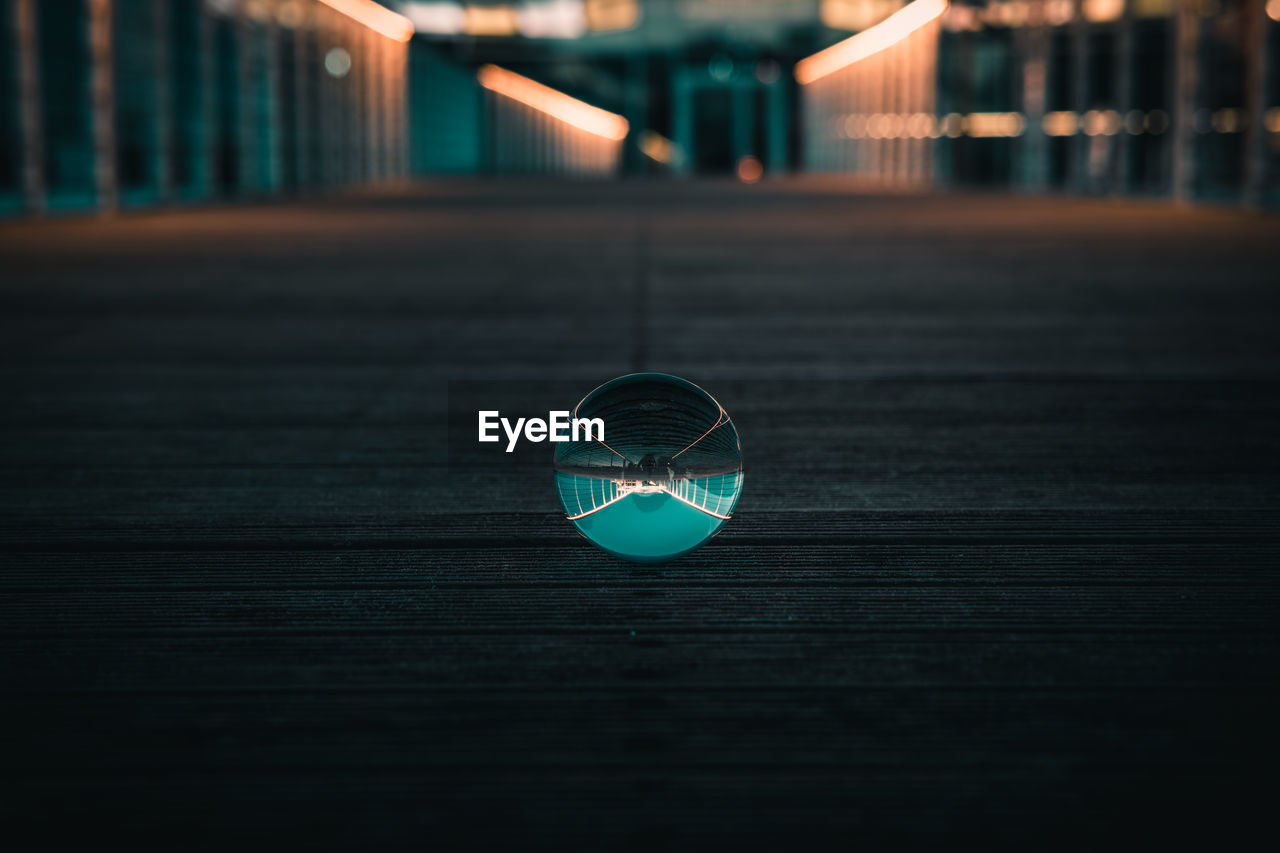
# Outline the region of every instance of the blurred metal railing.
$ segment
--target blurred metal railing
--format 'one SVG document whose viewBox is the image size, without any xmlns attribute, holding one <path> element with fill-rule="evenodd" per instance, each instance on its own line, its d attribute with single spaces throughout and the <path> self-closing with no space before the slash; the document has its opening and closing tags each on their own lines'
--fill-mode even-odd
<svg viewBox="0 0 1280 853">
<path fill-rule="evenodd" d="M 1 101 L 0 136 L 17 167 L 0 171 L 0 207 L 36 213 L 51 209 L 113 209 L 118 206 L 233 196 L 266 196 L 283 192 L 381 181 L 406 175 L 406 43 L 414 32 L 408 20 L 370 0 L 72 0 L 56 4 L 25 0 L 0 0 L 5 27 L 0 27 L 0 79 L 12 80 L 17 99 Z"/>
<path fill-rule="evenodd" d="M 899 185 L 925 185 L 932 179 L 935 98 L 939 19 L 947 7 L 946 0 L 916 0 L 876 25 L 798 63 L 795 74 L 803 92 L 805 163 L 812 170 L 856 172 Z"/>
<path fill-rule="evenodd" d="M 802 97 L 806 169 L 854 173 L 894 186 L 977 184 L 1035 191 L 1062 190 L 1085 194 L 1167 195 L 1180 200 L 1239 201 L 1256 206 L 1280 203 L 1277 162 L 1280 157 L 1279 0 L 997 0 L 947 3 L 943 0 L 915 0 L 886 20 L 796 65 Z"/>
<path fill-rule="evenodd" d="M 538 174 L 604 176 L 616 174 L 621 163 L 622 143 L 628 132 L 628 122 L 621 116 L 598 108 L 504 68 L 488 64 L 479 70 L 478 79 L 486 94 L 486 118 L 489 170 L 501 174 Z"/>
</svg>

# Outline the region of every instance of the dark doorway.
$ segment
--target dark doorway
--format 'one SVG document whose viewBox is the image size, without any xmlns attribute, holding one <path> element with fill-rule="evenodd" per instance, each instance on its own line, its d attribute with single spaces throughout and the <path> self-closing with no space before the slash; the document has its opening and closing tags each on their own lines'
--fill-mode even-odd
<svg viewBox="0 0 1280 853">
<path fill-rule="evenodd" d="M 732 120 L 732 91 L 726 87 L 697 89 L 694 98 L 694 163 L 696 171 L 703 174 L 730 174 L 733 169 L 733 158 L 731 134 Z"/>
</svg>

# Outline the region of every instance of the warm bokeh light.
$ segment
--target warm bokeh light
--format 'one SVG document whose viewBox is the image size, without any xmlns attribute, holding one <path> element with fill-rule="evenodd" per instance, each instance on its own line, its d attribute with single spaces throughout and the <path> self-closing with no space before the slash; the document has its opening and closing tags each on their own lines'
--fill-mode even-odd
<svg viewBox="0 0 1280 853">
<path fill-rule="evenodd" d="M 825 26 L 835 29 L 844 29 L 857 32 L 866 29 L 889 15 L 903 5 L 901 0 L 821 0 L 820 9 L 820 19 Z"/>
<path fill-rule="evenodd" d="M 1266 13 L 1271 20 L 1280 22 L 1280 0 L 1268 0 L 1266 7 Z"/>
<path fill-rule="evenodd" d="M 1280 134 L 1280 107 L 1272 107 L 1265 114 L 1264 121 L 1264 125 L 1267 131 L 1274 134 Z"/>
<path fill-rule="evenodd" d="M 1023 116 L 1015 112 L 989 112 L 985 113 L 973 113 L 968 116 L 967 131 L 969 136 L 978 138 L 991 137 L 1015 137 L 1022 134 L 1025 123 Z"/>
<path fill-rule="evenodd" d="M 1225 108 L 1214 112 L 1211 119 L 1211 126 L 1216 133 L 1234 133 L 1241 132 L 1246 124 L 1246 117 L 1242 109 Z"/>
<path fill-rule="evenodd" d="M 794 77 L 800 84 L 809 84 L 838 70 L 881 51 L 906 38 L 914 32 L 942 15 L 947 9 L 947 0 L 916 0 L 880 23 L 805 59 L 797 64 Z"/>
<path fill-rule="evenodd" d="M 1121 18 L 1124 12 L 1125 0 L 1084 0 L 1083 7 L 1083 13 L 1086 20 L 1095 23 L 1103 23 L 1115 21 Z"/>
<path fill-rule="evenodd" d="M 516 11 L 517 27 L 520 34 L 527 38 L 576 38 L 582 35 L 587 27 L 585 8 L 580 0 L 542 0 L 538 2 L 523 2 Z"/>
<path fill-rule="evenodd" d="M 1107 136 L 1114 135 L 1119 132 L 1122 126 L 1122 118 L 1116 110 L 1089 110 L 1084 115 L 1080 123 L 1086 135 L 1093 136 Z"/>
<path fill-rule="evenodd" d="M 406 43 L 413 36 L 415 29 L 413 23 L 407 18 L 371 0 L 319 0 L 324 4 L 344 14 L 371 29 L 389 38 Z"/>
<path fill-rule="evenodd" d="M 763 167 L 759 159 L 752 155 L 748 155 L 739 159 L 736 169 L 737 176 L 740 181 L 746 184 L 753 184 L 759 181 L 763 175 Z"/>
<path fill-rule="evenodd" d="M 1058 111 L 1045 114 L 1042 120 L 1042 128 L 1045 134 L 1052 136 L 1069 136 L 1075 134 L 1079 128 L 1079 117 L 1073 111 Z"/>
<path fill-rule="evenodd" d="M 587 132 L 615 141 L 623 140 L 628 133 L 629 123 L 621 116 L 593 106 L 521 75 L 492 64 L 481 67 L 476 78 L 485 88 L 529 106 Z"/>
<path fill-rule="evenodd" d="M 1062 25 L 1070 22 L 1074 16 L 1073 0 L 1046 0 L 1043 10 L 1044 19 L 1049 25 L 1054 26 Z"/>
<path fill-rule="evenodd" d="M 596 31 L 610 31 L 631 29 L 639 22 L 640 12 L 637 0 L 585 0 L 585 18 L 590 29 Z"/>
<path fill-rule="evenodd" d="M 642 152 L 651 159 L 662 164 L 671 164 L 674 159 L 674 145 L 670 140 L 654 131 L 648 130 L 641 135 L 640 144 Z"/>
<path fill-rule="evenodd" d="M 509 5 L 487 6 L 468 5 L 465 10 L 463 30 L 467 35 L 478 36 L 513 36 L 517 31 L 517 20 L 515 8 Z"/>
<path fill-rule="evenodd" d="M 412 23 L 418 32 L 433 35 L 454 35 L 462 32 L 466 19 L 465 8 L 459 3 L 446 0 L 432 0 L 432 2 L 412 2 L 404 4 L 401 8 L 403 13 Z"/>
</svg>

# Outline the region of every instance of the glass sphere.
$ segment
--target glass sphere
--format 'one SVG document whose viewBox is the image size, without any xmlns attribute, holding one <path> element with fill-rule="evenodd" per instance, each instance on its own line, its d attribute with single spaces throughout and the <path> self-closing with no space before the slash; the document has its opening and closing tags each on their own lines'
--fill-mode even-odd
<svg viewBox="0 0 1280 853">
<path fill-rule="evenodd" d="M 698 386 L 674 376 L 658 373 L 639 373 L 619 377 L 596 388 L 581 401 L 572 414 L 575 419 L 601 419 L 604 425 L 603 439 L 579 433 L 576 440 L 557 443 L 554 460 L 556 485 L 567 517 L 584 537 L 606 552 L 637 562 L 662 563 L 694 550 L 718 533 L 732 514 L 743 488 L 742 452 L 736 430 L 722 406 Z"/>
</svg>

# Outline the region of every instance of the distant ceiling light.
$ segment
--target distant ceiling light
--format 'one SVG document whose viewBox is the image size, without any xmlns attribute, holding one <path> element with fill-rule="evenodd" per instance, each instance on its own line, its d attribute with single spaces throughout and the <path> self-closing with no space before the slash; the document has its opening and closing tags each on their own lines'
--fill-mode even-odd
<svg viewBox="0 0 1280 853">
<path fill-rule="evenodd" d="M 327 52 L 324 59 L 324 66 L 327 73 L 334 78 L 343 78 L 349 73 L 352 67 L 352 59 L 348 51 L 340 47 L 334 47 Z"/>
<path fill-rule="evenodd" d="M 1028 4 L 1022 0 L 1014 0 L 1004 4 L 1003 17 L 1005 24 L 1010 27 L 1021 27 L 1026 23 L 1030 14 Z"/>
<path fill-rule="evenodd" d="M 1071 21 L 1074 16 L 1073 0 L 1046 0 L 1043 13 L 1046 23 L 1052 26 L 1062 25 Z"/>
<path fill-rule="evenodd" d="M 859 31 L 867 28 L 881 20 L 901 5 L 897 0 L 822 0 L 820 7 L 820 18 L 823 24 L 829 28 Z"/>
<path fill-rule="evenodd" d="M 624 30 L 629 29 L 638 23 L 640 14 L 636 0 L 586 0 L 585 5 L 586 19 L 590 29 L 596 31 Z"/>
<path fill-rule="evenodd" d="M 518 32 L 527 38 L 578 38 L 585 32 L 587 25 L 585 9 L 582 0 L 546 0 L 546 2 L 528 2 L 519 7 L 516 13 Z"/>
<path fill-rule="evenodd" d="M 466 15 L 464 8 L 460 3 L 448 2 L 414 2 L 404 4 L 401 11 L 412 23 L 418 33 L 434 35 L 457 35 L 463 31 Z"/>
<path fill-rule="evenodd" d="M 468 5 L 465 10 L 463 32 L 472 36 L 485 36 L 498 37 L 515 35 L 517 31 L 517 23 L 515 9 L 510 5 L 492 6 L 484 6 Z"/>
<path fill-rule="evenodd" d="M 1084 0 L 1083 7 L 1084 16 L 1089 22 L 1102 23 L 1116 21 L 1123 15 L 1126 0 Z"/>
</svg>

